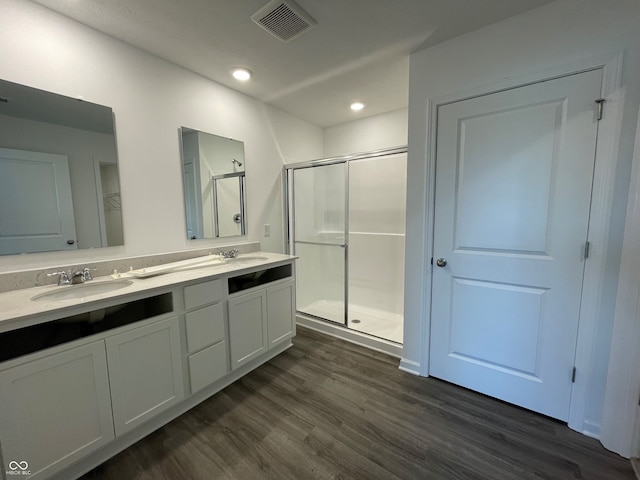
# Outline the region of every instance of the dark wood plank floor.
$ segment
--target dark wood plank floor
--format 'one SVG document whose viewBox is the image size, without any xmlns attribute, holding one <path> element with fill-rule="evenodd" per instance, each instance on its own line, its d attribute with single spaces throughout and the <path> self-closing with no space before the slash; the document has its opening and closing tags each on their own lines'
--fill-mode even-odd
<svg viewBox="0 0 640 480">
<path fill-rule="evenodd" d="M 630 461 L 605 450 L 597 441 L 581 435 L 558 422 L 435 379 L 417 377 L 398 371 L 398 360 L 340 340 L 300 328 L 292 348 L 86 475 L 83 480 L 337 479 L 562 479 L 635 479 Z"/>
</svg>

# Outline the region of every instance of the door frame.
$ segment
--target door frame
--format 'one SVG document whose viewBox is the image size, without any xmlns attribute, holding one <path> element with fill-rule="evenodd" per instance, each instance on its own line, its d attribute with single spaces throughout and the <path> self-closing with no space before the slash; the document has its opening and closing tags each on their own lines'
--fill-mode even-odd
<svg viewBox="0 0 640 480">
<path fill-rule="evenodd" d="M 102 162 L 93 156 L 94 172 L 95 182 L 97 197 L 98 218 L 101 242 L 101 246 L 103 247 L 107 246 L 107 239 L 106 226 L 104 202 L 103 191 L 102 186 L 101 164 L 107 162 Z"/>
<path fill-rule="evenodd" d="M 468 89 L 439 97 L 427 99 L 426 112 L 427 119 L 425 184 L 424 211 L 426 216 L 421 241 L 421 259 L 411 259 L 424 265 L 422 272 L 420 312 L 420 365 L 403 359 L 400 369 L 429 377 L 429 365 L 431 318 L 432 267 L 429 262 L 433 254 L 437 112 L 439 106 L 596 69 L 603 69 L 602 97 L 607 100 L 605 118 L 598 127 L 591 209 L 588 238 L 592 245 L 589 261 L 585 265 L 576 350 L 575 365 L 578 373 L 572 389 L 568 422 L 569 427 L 594 438 L 600 438 L 600 425 L 589 421 L 586 417 L 590 388 L 594 380 L 593 372 L 596 367 L 595 341 L 598 327 L 598 312 L 602 299 L 609 241 L 610 221 L 613 208 L 619 141 L 619 134 L 623 110 L 621 106 L 622 95 L 621 90 L 623 52 L 619 52 L 565 65 L 524 77 L 512 78 L 491 84 L 473 85 Z"/>
<path fill-rule="evenodd" d="M 193 172 L 192 189 L 193 187 L 193 211 L 189 213 L 193 215 L 194 224 L 192 226 L 192 234 L 195 232 L 196 239 L 203 239 L 204 235 L 202 199 L 202 190 L 200 166 L 199 158 L 195 157 L 189 158 L 185 158 L 181 166 L 182 168 L 183 180 L 182 184 L 183 192 L 183 197 L 185 200 L 185 225 L 187 233 L 187 238 L 190 239 L 188 234 L 189 230 L 188 219 L 188 200 L 189 196 L 187 190 L 187 186 L 185 182 L 187 178 L 184 168 L 190 165 Z"/>
<path fill-rule="evenodd" d="M 619 286 L 611 342 L 617 346 L 610 354 L 607 386 L 604 407 L 604 414 L 601 441 L 608 448 L 624 456 L 640 458 L 640 407 L 637 402 L 640 389 L 640 371 L 637 367 L 640 362 L 640 350 L 636 344 L 640 334 L 640 259 L 640 116 L 636 128 L 635 148 L 628 201 L 621 266 L 618 282 Z"/>
</svg>

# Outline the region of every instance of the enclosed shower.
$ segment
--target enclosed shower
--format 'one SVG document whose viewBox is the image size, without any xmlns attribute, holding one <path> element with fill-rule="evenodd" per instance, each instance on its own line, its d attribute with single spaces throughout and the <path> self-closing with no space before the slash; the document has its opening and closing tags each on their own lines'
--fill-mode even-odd
<svg viewBox="0 0 640 480">
<path fill-rule="evenodd" d="M 296 268 L 297 284 L 296 288 L 298 315 L 304 318 L 318 319 L 401 345 L 403 336 L 404 261 L 406 183 L 406 147 L 373 152 L 289 165 L 285 166 L 285 183 L 287 194 L 289 251 L 299 257 Z"/>
</svg>

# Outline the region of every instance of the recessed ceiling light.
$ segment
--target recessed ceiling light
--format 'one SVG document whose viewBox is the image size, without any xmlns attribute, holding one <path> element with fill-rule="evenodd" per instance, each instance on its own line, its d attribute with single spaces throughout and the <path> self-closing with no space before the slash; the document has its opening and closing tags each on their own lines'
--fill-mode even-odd
<svg viewBox="0 0 640 480">
<path fill-rule="evenodd" d="M 251 78 L 252 74 L 252 73 L 249 69 L 241 67 L 238 67 L 233 69 L 232 74 L 234 78 L 240 81 L 247 81 Z"/>
<path fill-rule="evenodd" d="M 363 109 L 365 105 L 361 102 L 355 102 L 351 104 L 350 107 L 353 111 L 358 111 Z"/>
</svg>

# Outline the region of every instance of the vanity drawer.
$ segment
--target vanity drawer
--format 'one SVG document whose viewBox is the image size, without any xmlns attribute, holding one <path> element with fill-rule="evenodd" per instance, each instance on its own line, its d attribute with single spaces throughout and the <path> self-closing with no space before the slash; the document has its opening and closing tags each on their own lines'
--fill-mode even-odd
<svg viewBox="0 0 640 480">
<path fill-rule="evenodd" d="M 219 343 L 190 356 L 188 358 L 191 389 L 192 394 L 213 383 L 227 374 L 229 370 L 228 366 L 226 342 L 219 342 Z"/>
<path fill-rule="evenodd" d="M 200 283 L 194 285 L 190 285 L 184 288 L 185 306 L 186 309 L 196 308 L 207 304 L 216 302 L 222 299 L 223 295 L 223 285 L 222 280 L 218 279 Z"/>
<path fill-rule="evenodd" d="M 189 353 L 195 352 L 207 346 L 218 342 L 224 339 L 225 335 L 224 314 L 223 302 L 221 302 L 188 313 L 185 315 L 187 343 Z"/>
</svg>

